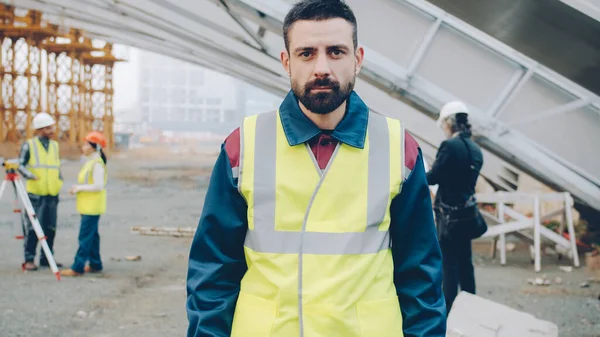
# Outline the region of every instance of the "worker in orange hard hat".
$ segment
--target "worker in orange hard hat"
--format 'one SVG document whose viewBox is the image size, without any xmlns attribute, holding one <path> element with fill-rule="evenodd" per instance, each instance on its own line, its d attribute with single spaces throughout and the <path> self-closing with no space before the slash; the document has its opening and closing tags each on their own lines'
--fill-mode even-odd
<svg viewBox="0 0 600 337">
<path fill-rule="evenodd" d="M 107 159 L 103 150 L 108 144 L 103 134 L 97 131 L 93 131 L 87 135 L 81 149 L 87 160 L 78 175 L 78 183 L 70 189 L 69 193 L 76 195 L 76 204 L 77 210 L 81 215 L 81 223 L 79 235 L 79 247 L 75 257 L 74 262 L 70 269 L 62 270 L 60 275 L 67 276 L 80 276 L 87 272 L 96 273 L 102 271 L 103 267 L 100 255 L 100 239 L 98 231 L 99 218 L 106 210 L 106 191 L 105 187 L 107 180 L 106 167 Z"/>
</svg>

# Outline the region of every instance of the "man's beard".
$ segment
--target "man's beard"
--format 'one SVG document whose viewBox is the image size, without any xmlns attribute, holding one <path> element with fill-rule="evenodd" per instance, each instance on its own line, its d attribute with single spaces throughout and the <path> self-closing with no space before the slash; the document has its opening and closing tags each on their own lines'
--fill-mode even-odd
<svg viewBox="0 0 600 337">
<path fill-rule="evenodd" d="M 318 78 L 308 83 L 303 87 L 292 81 L 292 89 L 295 95 L 302 104 L 310 111 L 317 114 L 329 114 L 340 106 L 350 95 L 354 89 L 355 79 L 354 78 L 342 87 L 339 82 L 328 78 Z M 330 91 L 311 92 L 311 89 L 318 87 L 326 87 L 330 88 Z"/>
</svg>

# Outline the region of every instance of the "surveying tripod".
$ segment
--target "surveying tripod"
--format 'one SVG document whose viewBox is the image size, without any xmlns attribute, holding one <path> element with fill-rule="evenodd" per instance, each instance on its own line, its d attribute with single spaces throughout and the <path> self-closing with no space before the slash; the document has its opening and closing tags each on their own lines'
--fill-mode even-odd
<svg viewBox="0 0 600 337">
<path fill-rule="evenodd" d="M 16 194 L 15 209 L 16 210 L 19 199 L 24 207 L 27 215 L 32 225 L 38 239 L 41 243 L 42 249 L 46 256 L 52 271 L 58 280 L 60 280 L 60 276 L 58 268 L 46 240 L 46 238 L 24 186 L 17 171 L 19 167 L 19 162 L 15 159 L 5 161 L 2 157 L 0 161 L 6 172 L 5 180 L 0 184 L 0 199 L 1 199 L 9 182 L 13 185 Z"/>
</svg>

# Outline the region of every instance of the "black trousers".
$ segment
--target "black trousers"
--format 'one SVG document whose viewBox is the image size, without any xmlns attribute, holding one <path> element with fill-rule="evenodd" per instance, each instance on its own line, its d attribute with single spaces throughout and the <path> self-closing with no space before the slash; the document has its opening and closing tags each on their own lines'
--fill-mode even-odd
<svg viewBox="0 0 600 337">
<path fill-rule="evenodd" d="M 42 196 L 29 194 L 29 198 L 39 221 L 44 234 L 47 238 L 46 240 L 51 252 L 53 253 L 53 246 L 56 233 L 57 215 L 57 209 L 59 200 L 58 196 Z M 38 240 L 37 236 L 27 215 L 23 214 L 25 218 L 23 222 L 24 244 L 24 254 L 25 262 L 34 262 L 36 255 Z M 40 257 L 40 265 L 45 266 L 49 265 L 48 261 L 42 250 Z"/>
<path fill-rule="evenodd" d="M 465 239 L 446 240 L 442 238 L 440 242 L 443 258 L 443 290 L 446 302 L 447 310 L 449 312 L 458 293 L 459 286 L 462 291 L 475 294 L 475 284 L 474 267 L 472 261 L 472 251 L 471 240 Z"/>
</svg>

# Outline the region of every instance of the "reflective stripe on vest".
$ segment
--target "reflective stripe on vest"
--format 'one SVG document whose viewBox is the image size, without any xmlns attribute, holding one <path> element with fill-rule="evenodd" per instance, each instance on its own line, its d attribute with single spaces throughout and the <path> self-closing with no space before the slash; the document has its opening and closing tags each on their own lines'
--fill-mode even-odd
<svg viewBox="0 0 600 337">
<path fill-rule="evenodd" d="M 302 252 L 308 254 L 365 254 L 374 253 L 388 248 L 390 243 L 389 231 L 380 231 L 379 226 L 387 210 L 387 204 L 373 202 L 369 199 L 379 191 L 388 189 L 390 176 L 389 151 L 390 151 L 388 126 L 385 118 L 371 113 L 368 126 L 369 142 L 368 186 L 367 193 L 367 223 L 365 232 L 352 232 L 334 233 L 275 231 L 275 203 L 270 201 L 275 199 L 276 189 L 275 184 L 276 174 L 275 170 L 277 119 L 279 115 L 271 113 L 257 116 L 254 160 L 255 164 L 254 175 L 254 186 L 261 186 L 260 193 L 256 191 L 254 197 L 256 206 L 253 216 L 254 229 L 248 232 L 245 242 L 245 246 L 257 252 L 270 253 L 286 253 L 290 254 Z M 339 150 L 339 143 L 328 165 L 323 172 L 315 194 L 318 192 L 320 186 Z M 317 170 L 321 171 L 311 149 L 306 145 Z M 314 194 L 309 205 L 314 201 Z M 261 168 L 255 167 L 258 162 Z M 242 186 L 241 181 L 237 185 Z"/>
<path fill-rule="evenodd" d="M 45 149 L 40 140 L 36 137 L 27 141 L 29 146 L 30 153 L 30 157 L 26 167 L 31 173 L 37 177 L 37 180 L 27 180 L 26 185 L 27 192 L 36 195 L 58 195 L 63 183 L 60 179 L 60 170 L 59 147 L 58 143 L 53 140 L 49 140 L 48 150 Z"/>
<path fill-rule="evenodd" d="M 49 165 L 40 163 L 39 147 L 42 143 L 37 139 L 30 141 L 30 147 L 33 153 L 35 160 L 35 165 L 27 165 L 27 167 L 36 169 L 37 168 L 55 169 L 59 169 L 61 165 Z M 58 144 L 54 141 L 50 141 L 48 147 L 48 151 L 52 147 L 53 154 L 57 156 L 58 161 Z M 40 142 L 39 146 L 36 142 Z"/>
<path fill-rule="evenodd" d="M 76 206 L 78 213 L 86 215 L 98 215 L 106 213 L 106 189 L 104 188 L 100 191 L 91 192 L 85 191 L 80 191 L 76 196 Z M 107 175 L 106 166 L 101 158 L 97 157 L 89 160 L 84 164 L 78 175 L 78 184 L 94 184 L 93 173 L 95 165 L 100 163 L 104 168 L 104 185 L 106 185 L 107 179 Z"/>
</svg>

